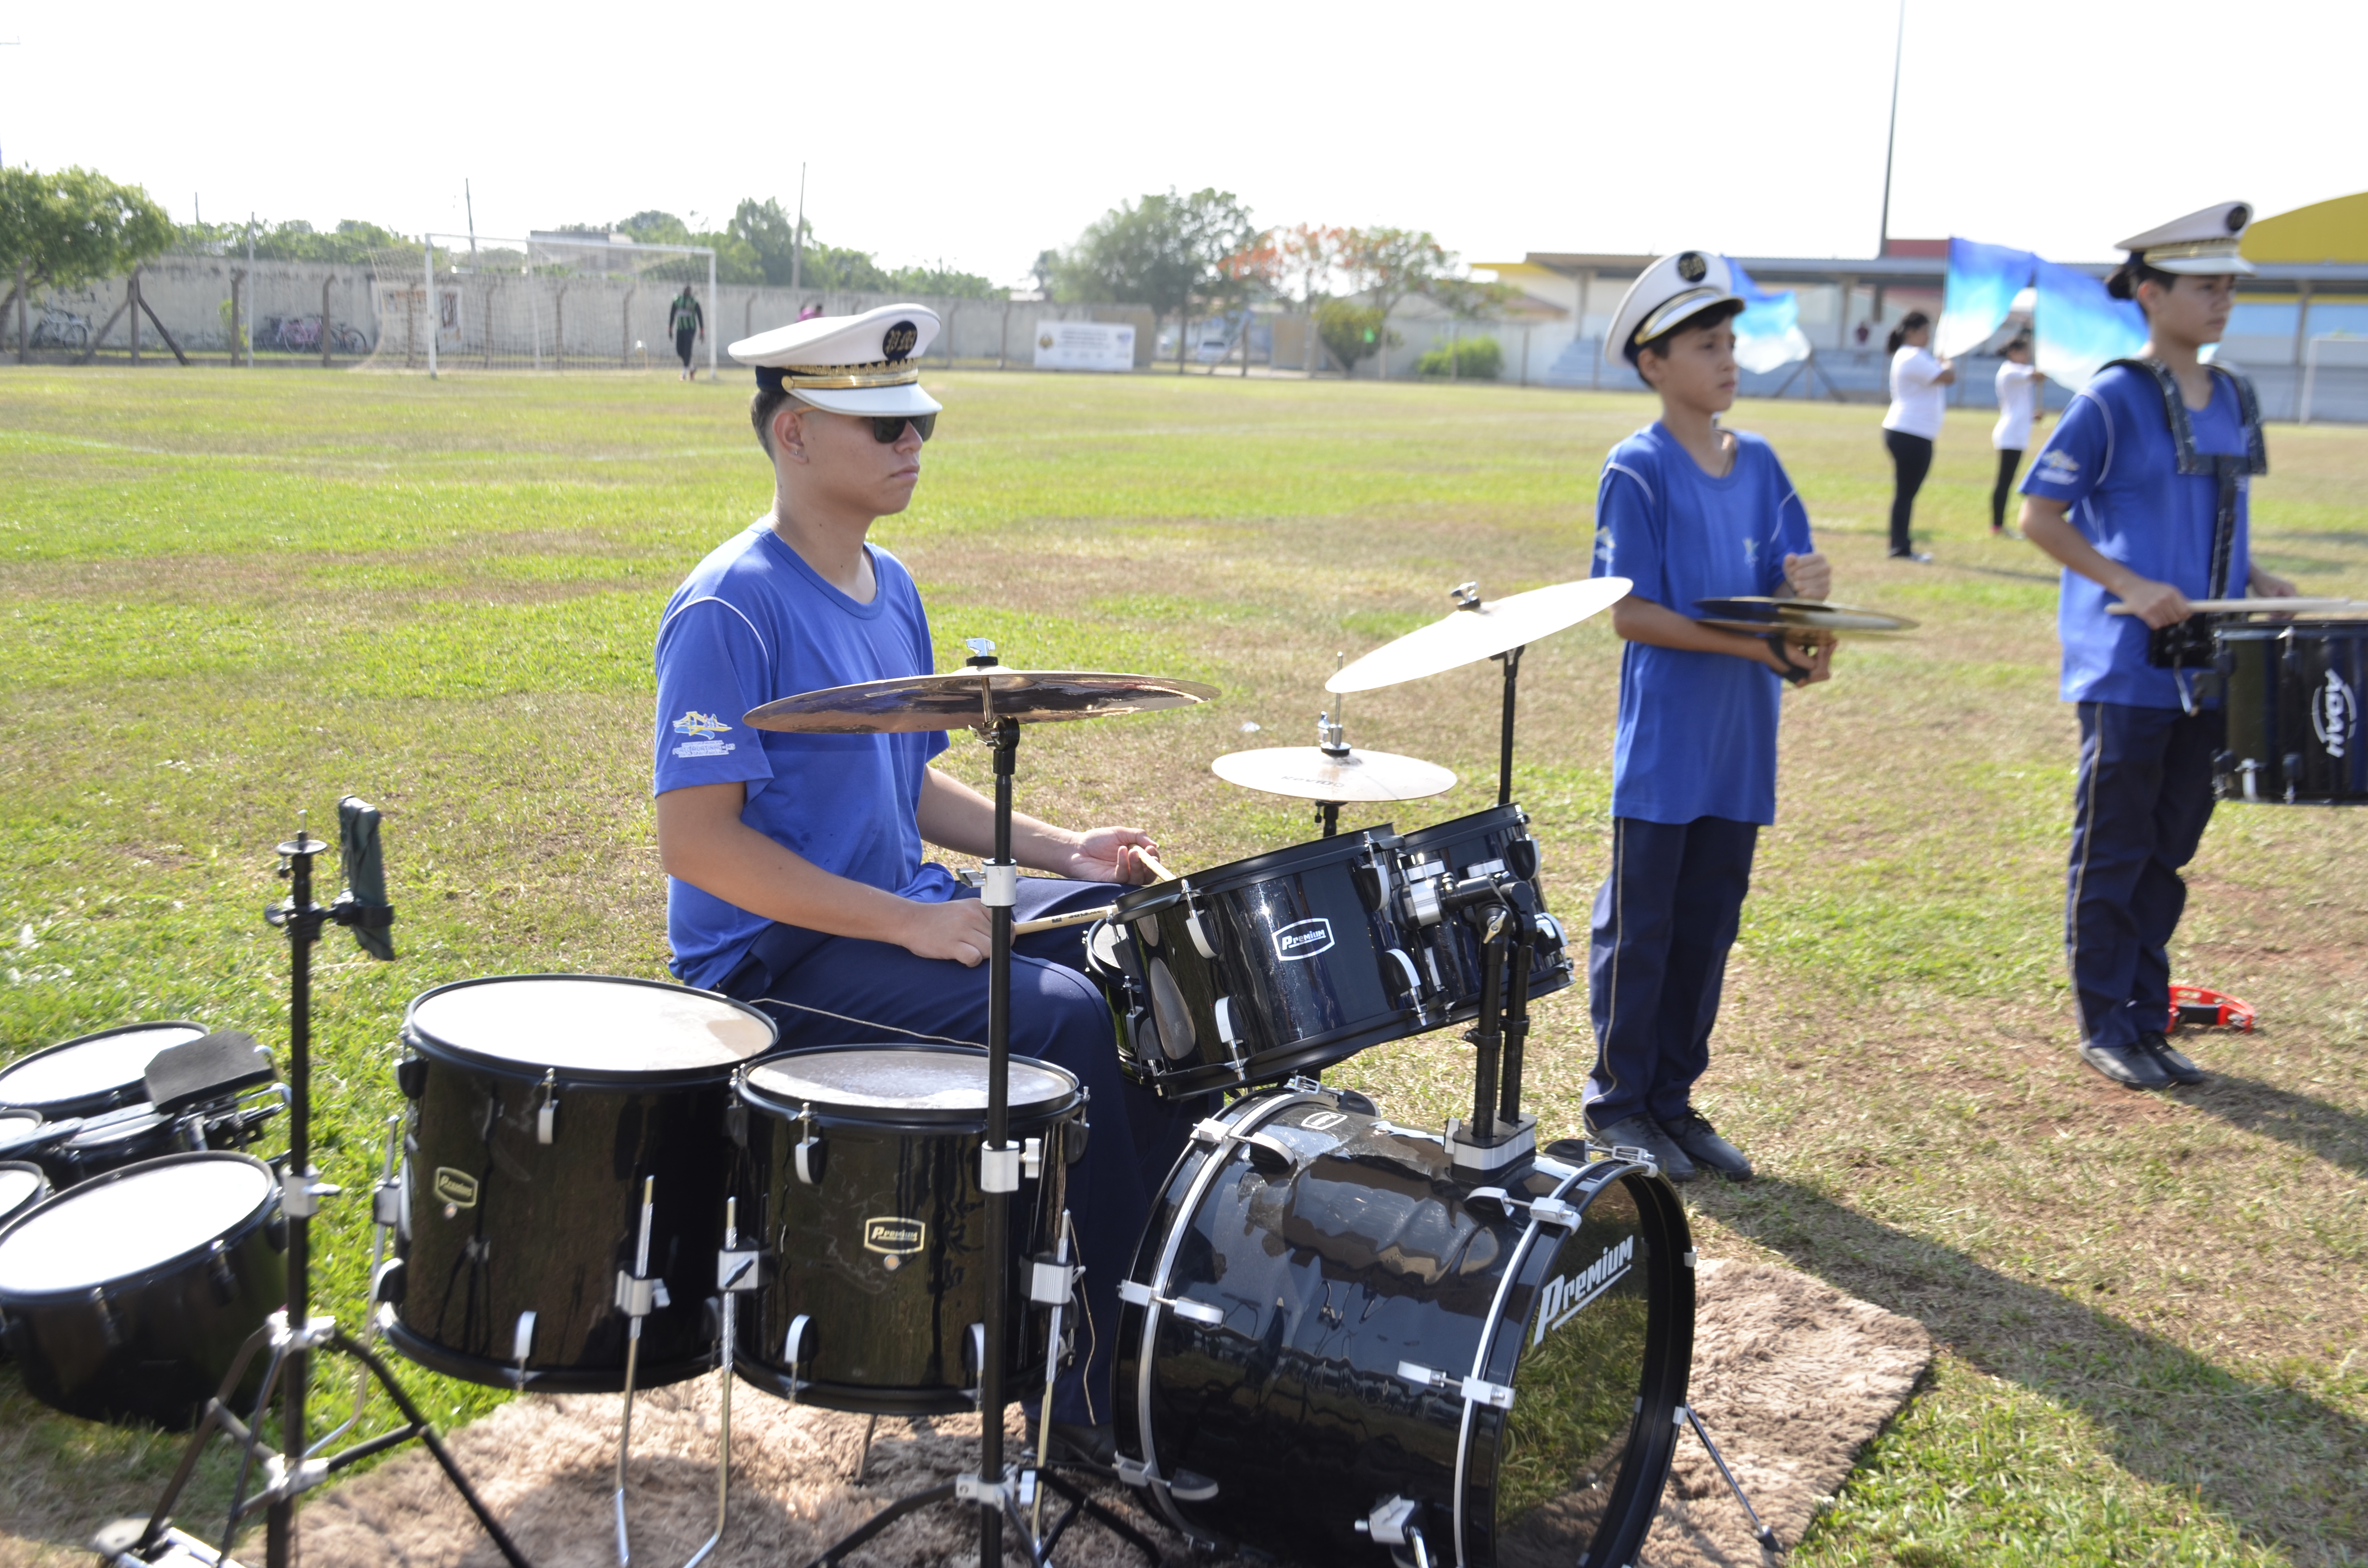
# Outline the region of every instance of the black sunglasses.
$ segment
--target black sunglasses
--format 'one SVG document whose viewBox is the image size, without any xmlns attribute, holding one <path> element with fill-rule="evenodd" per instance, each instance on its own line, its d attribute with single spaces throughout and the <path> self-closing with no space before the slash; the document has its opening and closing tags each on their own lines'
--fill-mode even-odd
<svg viewBox="0 0 2368 1568">
<path fill-rule="evenodd" d="M 937 414 L 909 416 L 886 416 L 870 417 L 869 422 L 875 442 L 884 445 L 892 445 L 900 439 L 908 423 L 914 428 L 922 441 L 927 442 L 933 435 Z"/>
</svg>

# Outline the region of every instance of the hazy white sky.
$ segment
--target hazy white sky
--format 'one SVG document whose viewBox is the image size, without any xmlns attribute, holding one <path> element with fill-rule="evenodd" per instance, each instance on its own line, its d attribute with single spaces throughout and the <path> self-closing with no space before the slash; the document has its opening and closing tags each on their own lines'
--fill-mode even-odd
<svg viewBox="0 0 2368 1568">
<path fill-rule="evenodd" d="M 1472 261 L 1515 258 L 1527 250 L 1662 250 L 1694 244 L 1742 255 L 1868 256 L 1877 234 L 1896 0 L 1692 4 L 1314 5 L 1288 7 L 894 5 L 544 5 L 40 4 L 1 5 L 0 156 L 44 168 L 77 162 L 142 185 L 184 220 L 197 199 L 208 218 L 367 218 L 406 232 L 463 228 L 462 179 L 473 184 L 477 232 L 499 235 L 656 209 L 723 217 L 743 195 L 796 200 L 800 161 L 811 165 L 807 207 L 821 239 L 875 251 L 889 265 L 938 260 L 1007 281 L 1121 198 L 1171 186 L 1233 189 L 1265 221 L 1425 226 Z M 2103 256 L 2116 238 L 2214 200 L 2245 198 L 2267 213 L 2368 187 L 2355 103 L 2368 18 L 2361 0 L 2192 4 L 2188 0 L 1908 1 L 1892 233 L 1969 235 L 2074 259 Z"/>
</svg>

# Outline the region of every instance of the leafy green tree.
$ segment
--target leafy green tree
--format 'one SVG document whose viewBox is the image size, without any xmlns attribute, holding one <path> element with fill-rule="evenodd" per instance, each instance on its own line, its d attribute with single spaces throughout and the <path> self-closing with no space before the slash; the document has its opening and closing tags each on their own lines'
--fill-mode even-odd
<svg viewBox="0 0 2368 1568">
<path fill-rule="evenodd" d="M 765 283 L 777 287 L 790 286 L 797 267 L 797 224 L 775 198 L 760 202 L 746 198 L 737 206 L 728 230 L 746 244 L 761 269 Z"/>
<path fill-rule="evenodd" d="M 171 248 L 176 231 L 166 212 L 139 187 L 120 184 L 95 171 L 74 165 L 46 176 L 23 168 L 0 171 L 0 266 L 12 275 L 21 264 L 32 280 L 62 287 L 127 272 Z"/>
<path fill-rule="evenodd" d="M 407 253 L 416 259 L 421 253 L 421 242 L 366 221 L 346 219 L 325 233 L 302 219 L 256 225 L 254 253 L 259 260 L 316 262 L 342 266 L 367 265 L 384 252 Z M 247 251 L 248 227 L 245 223 L 179 224 L 170 248 L 180 253 L 244 256 Z"/>
<path fill-rule="evenodd" d="M 1356 364 L 1401 341 L 1386 328 L 1386 312 L 1373 305 L 1340 299 L 1320 299 L 1315 305 L 1313 314 L 1319 339 L 1346 374 L 1353 374 Z"/>
<path fill-rule="evenodd" d="M 1248 248 L 1258 233 L 1247 210 L 1234 194 L 1209 187 L 1185 197 L 1173 190 L 1122 203 L 1091 224 L 1060 261 L 1059 292 L 1063 298 L 1142 304 L 1162 316 L 1174 315 L 1178 323 L 1178 369 L 1181 373 L 1186 351 L 1185 330 L 1193 303 L 1217 298 L 1232 285 L 1224 271 L 1225 262 Z"/>
</svg>

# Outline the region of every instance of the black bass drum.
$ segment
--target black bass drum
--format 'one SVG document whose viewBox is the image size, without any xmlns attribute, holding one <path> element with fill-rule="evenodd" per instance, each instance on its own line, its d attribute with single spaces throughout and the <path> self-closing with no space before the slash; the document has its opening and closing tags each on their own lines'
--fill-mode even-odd
<svg viewBox="0 0 2368 1568">
<path fill-rule="evenodd" d="M 732 1073 L 775 1046 L 777 1028 L 761 1012 L 710 993 L 662 983 L 605 976 L 541 975 L 471 980 L 428 991 L 412 1002 L 402 1034 L 412 1055 L 397 1071 L 412 1108 L 405 1137 L 397 1261 L 380 1279 L 381 1324 L 399 1351 L 424 1367 L 477 1383 L 558 1392 L 611 1392 L 623 1388 L 629 1324 L 620 1277 L 634 1269 L 645 1180 L 655 1178 L 649 1273 L 661 1282 L 643 1330 L 635 1381 L 646 1388 L 694 1376 L 713 1363 L 705 1301 L 714 1291 L 729 1170 L 724 1127 Z"/>
<path fill-rule="evenodd" d="M 1411 907 L 1424 883 L 1443 874 L 1454 881 L 1504 870 L 1531 887 L 1539 914 L 1538 937 L 1531 960 L 1528 994 L 1531 999 L 1568 987 L 1575 975 L 1562 927 L 1549 913 L 1538 878 L 1540 857 L 1537 840 L 1529 833 L 1527 813 L 1518 804 L 1498 806 L 1416 831 L 1400 839 L 1401 869 L 1406 890 L 1400 897 L 1403 924 L 1414 936 L 1413 947 L 1432 992 L 1443 999 L 1449 1021 L 1462 1022 L 1477 1016 L 1482 990 L 1481 943 L 1470 921 L 1453 917 L 1426 919 Z"/>
<path fill-rule="evenodd" d="M 121 1026 L 76 1038 L 31 1053 L 0 1070 L 0 1106 L 26 1108 L 51 1121 L 91 1116 L 147 1101 L 144 1075 L 150 1062 L 161 1051 L 201 1038 L 210 1032 L 205 1026 L 185 1020 Z"/>
<path fill-rule="evenodd" d="M 1327 1565 L 1395 1560 L 1457 1565 L 1629 1564 L 1650 1527 L 1668 1471 L 1691 1362 L 1694 1305 L 1693 1257 L 1682 1206 L 1650 1167 L 1608 1159 L 1575 1165 L 1543 1156 L 1481 1182 L 1457 1171 L 1435 1136 L 1395 1128 L 1349 1097 L 1314 1087 L 1251 1096 L 1202 1125 L 1174 1172 L 1122 1291 L 1116 1382 L 1121 1477 L 1147 1487 L 1169 1519 L 1190 1536 Z"/>
<path fill-rule="evenodd" d="M 2316 804 L 2368 804 L 2368 731 L 2362 728 L 2361 702 L 2368 691 L 2368 620 L 2299 620 L 2288 623 L 2228 624 L 2216 628 L 2216 664 L 2222 675 L 2226 722 L 2226 748 L 2215 761 L 2216 793 L 2225 800 Z"/>
<path fill-rule="evenodd" d="M 85 1418 L 187 1429 L 226 1376 L 242 1346 L 287 1299 L 286 1237 L 277 1176 L 260 1161 L 231 1151 L 176 1154 L 111 1173 L 40 1202 L 0 1229 L 0 1321 L 28 1392 L 55 1408 Z M 252 1361 L 244 1392 L 250 1398 L 260 1383 L 266 1358 Z"/>
<path fill-rule="evenodd" d="M 1113 1006 L 1122 1062 L 1131 1076 L 1167 1098 L 1184 1097 L 1312 1074 L 1374 1045 L 1436 1028 L 1444 1020 L 1426 989 L 1396 919 L 1396 839 L 1386 828 L 1347 834 L 1224 865 L 1122 894 L 1111 917 L 1087 936 L 1088 968 Z"/>
<path fill-rule="evenodd" d="M 974 1411 L 981 1367 L 987 1278 L 980 1153 L 986 1127 L 988 1052 L 972 1048 L 878 1044 L 785 1051 L 751 1066 L 739 1085 L 754 1177 L 740 1207 L 743 1239 L 761 1238 L 765 1279 L 734 1357 L 740 1375 L 766 1392 L 838 1410 L 905 1415 Z M 1008 1389 L 1041 1379 L 1043 1324 L 1028 1301 L 1030 1255 L 1053 1252 L 1083 1096 L 1076 1078 L 1055 1064 L 1015 1056 L 1008 1065 L 1009 1138 L 1034 1150 L 1011 1200 Z"/>
</svg>

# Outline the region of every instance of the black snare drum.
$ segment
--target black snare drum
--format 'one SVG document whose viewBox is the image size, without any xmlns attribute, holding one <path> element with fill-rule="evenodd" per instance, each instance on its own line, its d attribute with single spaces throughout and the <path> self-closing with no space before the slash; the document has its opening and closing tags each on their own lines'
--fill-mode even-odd
<svg viewBox="0 0 2368 1568">
<path fill-rule="evenodd" d="M 1417 1531 L 1428 1561 L 1438 1564 L 1630 1563 L 1647 1532 L 1668 1474 L 1691 1361 L 1695 1290 L 1687 1221 L 1672 1189 L 1645 1167 L 1611 1159 L 1576 1165 L 1540 1157 L 1481 1182 L 1457 1171 L 1436 1138 L 1394 1128 L 1345 1097 L 1320 1090 L 1252 1096 L 1203 1126 L 1173 1173 L 1122 1292 L 1116 1379 L 1120 1467 L 1180 1529 L 1312 1563 L 1378 1562 L 1377 1540 L 1412 1564 Z"/>
<path fill-rule="evenodd" d="M 143 1101 L 85 1118 L 53 1143 L 34 1155 L 58 1187 L 69 1187 L 108 1172 L 175 1153 L 190 1152 L 206 1147 L 199 1119 L 165 1116 Z"/>
<path fill-rule="evenodd" d="M 206 1152 L 174 1155 L 108 1174 L 42 1202 L 0 1229 L 0 1319 L 28 1392 L 56 1409 L 92 1419 L 188 1428 L 206 1400 L 217 1393 L 242 1346 L 287 1299 L 285 1238 L 277 1178 L 264 1163 L 235 1152 Z M 259 1386 L 266 1358 L 256 1357 L 245 1381 L 247 1397 Z"/>
<path fill-rule="evenodd" d="M 209 1032 L 205 1026 L 183 1020 L 128 1025 L 89 1034 L 33 1052 L 0 1070 L 0 1106 L 28 1108 L 51 1121 L 89 1116 L 146 1101 L 144 1075 L 150 1062 L 161 1051 L 201 1038 Z"/>
<path fill-rule="evenodd" d="M 761 1239 L 767 1274 L 736 1357 L 738 1373 L 767 1392 L 840 1410 L 907 1415 L 974 1410 L 982 1360 L 986 1285 L 981 1151 L 986 1126 L 987 1052 L 971 1048 L 867 1044 L 788 1051 L 750 1066 L 739 1087 L 754 1178 L 742 1197 L 743 1236 Z M 1054 1064 L 1018 1056 L 1009 1062 L 1009 1137 L 1030 1150 L 1012 1204 L 1007 1389 L 1042 1376 L 1043 1325 L 1029 1306 L 1029 1256 L 1053 1252 L 1082 1100 L 1077 1079 Z"/>
<path fill-rule="evenodd" d="M 1422 980 L 1395 915 L 1397 840 L 1384 828 L 1297 846 L 1124 893 L 1110 918 L 1087 935 L 1088 967 L 1113 1005 L 1123 1062 L 1131 1075 L 1166 1097 L 1186 1096 L 1311 1074 L 1376 1044 L 1420 1032 L 1445 1021 Z"/>
<path fill-rule="evenodd" d="M 2289 623 L 2224 624 L 2215 631 L 2226 717 L 2226 749 L 2216 760 L 2215 785 L 2221 799 L 2291 803 L 2343 804 L 2368 802 L 2368 727 L 2362 722 L 2362 700 L 2368 693 L 2368 620 L 2300 620 Z"/>
<path fill-rule="evenodd" d="M 399 1264 L 381 1281 L 381 1324 L 403 1354 L 439 1372 L 481 1383 L 564 1392 L 610 1392 L 623 1387 L 629 1324 L 619 1278 L 634 1268 L 644 1178 L 655 1177 L 650 1271 L 662 1284 L 644 1324 L 635 1379 L 644 1388 L 694 1376 L 713 1362 L 704 1302 L 714 1292 L 728 1173 L 724 1119 L 732 1072 L 776 1044 L 776 1027 L 759 1012 L 707 992 L 631 978 L 549 975 L 480 979 L 429 990 L 412 1003 L 402 1035 L 413 1055 L 398 1071 L 414 1109 L 406 1137 Z"/>
<path fill-rule="evenodd" d="M 1573 982 L 1573 964 L 1561 926 L 1549 914 L 1537 879 L 1540 864 L 1538 843 L 1528 830 L 1528 817 L 1519 805 L 1502 805 L 1406 834 L 1400 841 L 1402 877 L 1408 891 L 1442 875 L 1457 881 L 1503 870 L 1531 886 L 1539 913 L 1537 939 L 1532 950 L 1528 994 L 1532 999 L 1565 988 Z M 1482 988 L 1482 952 L 1479 935 L 1470 921 L 1449 916 L 1427 922 L 1407 905 L 1410 894 L 1402 892 L 1400 913 L 1427 983 L 1445 1001 L 1448 1019 L 1461 1023 L 1478 1013 Z"/>
</svg>

